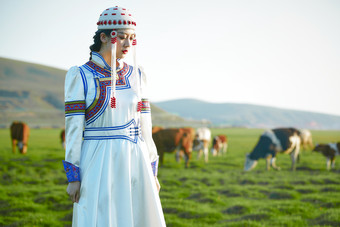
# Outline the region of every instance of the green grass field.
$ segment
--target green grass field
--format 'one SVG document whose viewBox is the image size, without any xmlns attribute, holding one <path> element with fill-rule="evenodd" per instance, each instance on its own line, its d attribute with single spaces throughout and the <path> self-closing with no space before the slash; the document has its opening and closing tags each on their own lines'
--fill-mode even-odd
<svg viewBox="0 0 340 227">
<path fill-rule="evenodd" d="M 336 165 L 336 170 L 327 171 L 325 158 L 320 154 L 309 151 L 302 152 L 300 161 L 295 172 L 290 171 L 291 162 L 289 155 L 278 155 L 277 164 L 281 167 L 281 171 L 265 171 L 265 160 L 261 160 L 256 168 L 251 172 L 243 173 L 243 166 L 245 154 L 253 148 L 263 130 L 255 129 L 212 129 L 213 135 L 224 133 L 229 136 L 229 146 L 227 155 L 220 157 L 209 157 L 209 163 L 205 164 L 202 159 L 197 161 L 195 152 L 189 168 L 185 170 L 183 160 L 180 164 L 175 162 L 174 154 L 166 154 L 165 163 L 159 170 L 159 179 L 162 187 L 160 195 L 166 220 L 167 226 L 274 226 L 340 226 L 340 159 Z M 60 129 L 32 129 L 31 133 L 27 155 L 12 154 L 8 129 L 0 129 L 0 226 L 71 226 L 72 205 L 66 193 L 67 183 L 62 164 L 64 153 L 59 140 Z M 326 143 L 334 141 L 340 141 L 340 131 L 312 131 L 314 143 Z"/>
</svg>

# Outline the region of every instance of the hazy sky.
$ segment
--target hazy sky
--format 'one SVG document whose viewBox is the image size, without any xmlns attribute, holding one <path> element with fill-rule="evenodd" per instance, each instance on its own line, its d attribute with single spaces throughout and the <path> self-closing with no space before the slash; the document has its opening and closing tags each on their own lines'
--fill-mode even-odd
<svg viewBox="0 0 340 227">
<path fill-rule="evenodd" d="M 144 68 L 148 78 L 151 101 L 160 101 L 178 98 L 194 98 L 211 102 L 226 102 L 245 103 L 319 112 L 340 115 L 340 0 L 212 0 L 208 1 L 194 0 L 174 0 L 170 1 L 154 0 L 130 0 L 120 1 L 98 0 L 0 0 L 0 56 L 12 58 L 67 69 L 74 65 L 82 65 L 88 60 L 89 50 L 100 13 L 107 8 L 117 5 L 125 7 L 132 11 L 137 21 L 138 61 Z"/>
</svg>

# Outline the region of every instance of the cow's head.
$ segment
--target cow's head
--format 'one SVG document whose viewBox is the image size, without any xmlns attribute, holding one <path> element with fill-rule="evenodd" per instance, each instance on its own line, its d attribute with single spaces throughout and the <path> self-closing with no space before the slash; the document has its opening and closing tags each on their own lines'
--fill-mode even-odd
<svg viewBox="0 0 340 227">
<path fill-rule="evenodd" d="M 322 152 L 326 151 L 328 145 L 322 144 L 318 144 L 314 147 L 313 151 L 324 153 Z"/>
<path fill-rule="evenodd" d="M 256 166 L 258 162 L 259 161 L 250 159 L 249 155 L 250 156 L 249 152 L 248 154 L 247 152 L 244 166 L 244 171 L 249 171 L 256 167 Z"/>
<path fill-rule="evenodd" d="M 203 140 L 198 139 L 198 137 L 195 137 L 194 141 L 193 139 L 193 148 L 191 149 L 195 150 L 198 150 L 203 149 Z"/>
</svg>

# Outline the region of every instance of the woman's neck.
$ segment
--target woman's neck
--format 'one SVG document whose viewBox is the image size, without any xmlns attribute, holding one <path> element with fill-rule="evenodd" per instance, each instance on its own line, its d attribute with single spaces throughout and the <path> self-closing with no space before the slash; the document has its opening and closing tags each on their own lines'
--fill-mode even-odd
<svg viewBox="0 0 340 227">
<path fill-rule="evenodd" d="M 98 53 L 103 57 L 107 64 L 111 66 L 111 52 L 109 51 L 99 51 Z M 119 63 L 117 59 L 116 60 L 116 68 L 119 64 Z"/>
</svg>

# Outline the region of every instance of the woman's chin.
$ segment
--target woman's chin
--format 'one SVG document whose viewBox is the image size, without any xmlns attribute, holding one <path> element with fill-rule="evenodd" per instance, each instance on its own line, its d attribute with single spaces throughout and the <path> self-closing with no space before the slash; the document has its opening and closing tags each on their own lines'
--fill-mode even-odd
<svg viewBox="0 0 340 227">
<path fill-rule="evenodd" d="M 126 54 L 122 54 L 120 56 L 116 56 L 118 57 L 116 58 L 123 59 L 128 55 Z"/>
</svg>

